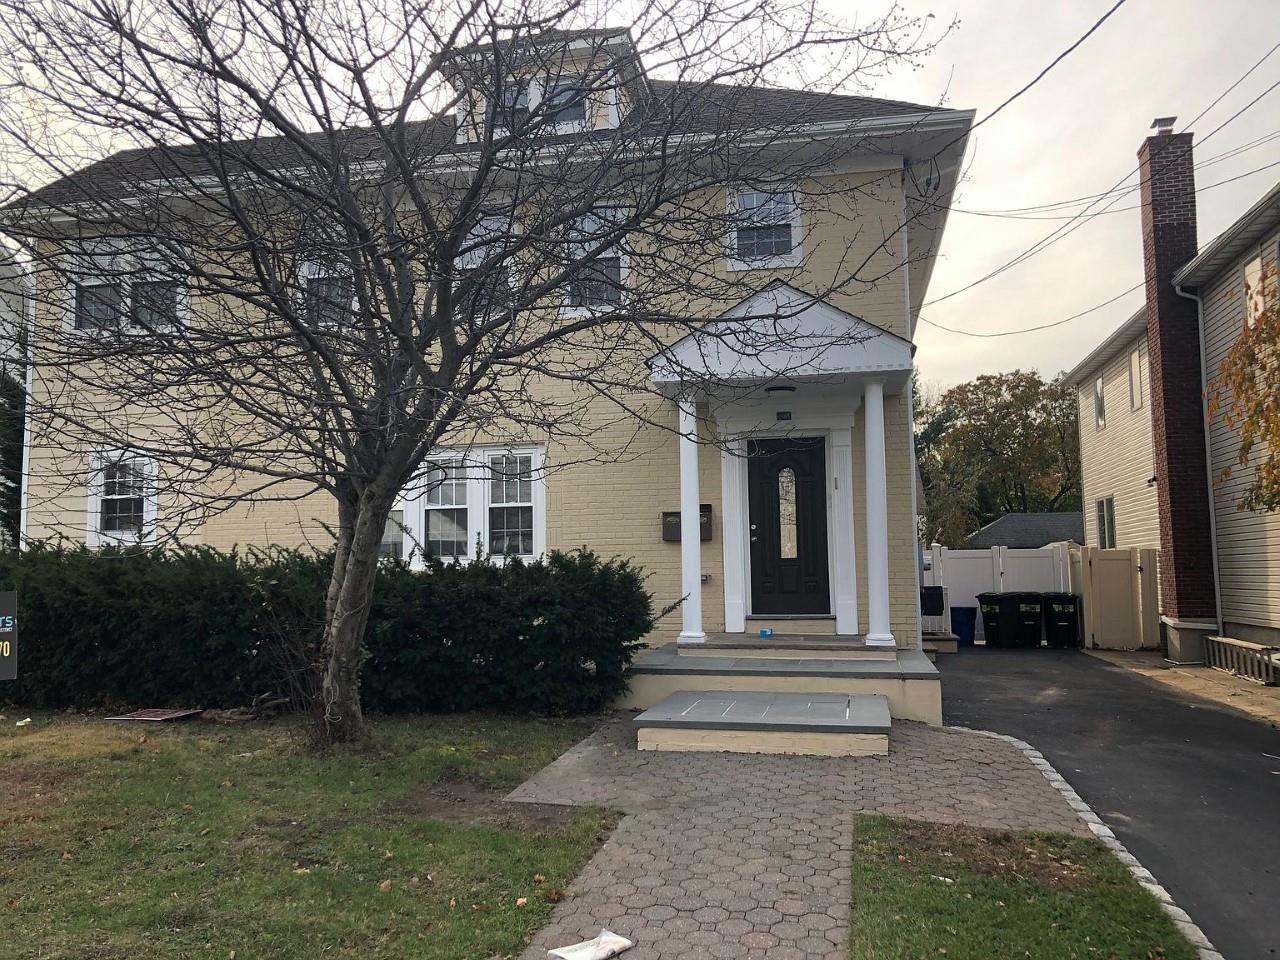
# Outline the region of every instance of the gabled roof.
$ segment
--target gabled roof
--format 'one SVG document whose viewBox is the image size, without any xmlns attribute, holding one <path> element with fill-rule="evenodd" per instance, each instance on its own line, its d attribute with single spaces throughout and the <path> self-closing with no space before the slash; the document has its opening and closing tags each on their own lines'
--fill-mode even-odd
<svg viewBox="0 0 1280 960">
<path fill-rule="evenodd" d="M 1049 513 L 1010 513 L 996 519 L 968 537 L 965 546 L 970 549 L 987 549 L 994 546 L 1004 546 L 1017 549 L 1034 549 L 1054 543 L 1067 541 L 1084 544 L 1084 525 L 1082 512 L 1053 512 Z"/>
<path fill-rule="evenodd" d="M 1129 349 L 1133 342 L 1146 335 L 1147 323 L 1146 305 L 1145 304 L 1064 376 L 1064 381 L 1069 384 L 1078 384 L 1086 379 L 1125 349 Z"/>
<path fill-rule="evenodd" d="M 703 381 L 760 383 L 778 379 L 790 381 L 862 373 L 910 374 L 913 348 L 909 341 L 779 280 L 774 280 L 699 329 L 684 336 L 651 360 L 651 377 L 658 385 L 675 384 L 691 378 Z"/>
<path fill-rule="evenodd" d="M 1215 276 L 1241 258 L 1268 235 L 1280 227 L 1280 181 L 1274 186 L 1234 223 L 1203 248 L 1196 257 L 1180 269 L 1173 277 L 1174 285 L 1186 287 L 1200 287 L 1211 281 Z"/>
</svg>

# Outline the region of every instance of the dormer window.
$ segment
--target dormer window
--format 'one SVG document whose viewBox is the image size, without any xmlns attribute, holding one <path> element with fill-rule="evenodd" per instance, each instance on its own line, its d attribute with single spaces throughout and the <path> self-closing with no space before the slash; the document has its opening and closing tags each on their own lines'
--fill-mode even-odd
<svg viewBox="0 0 1280 960">
<path fill-rule="evenodd" d="M 530 89 L 528 84 L 522 81 L 513 81 L 502 88 L 500 92 L 496 122 L 499 127 L 509 130 L 517 130 L 527 122 L 530 108 Z"/>
<path fill-rule="evenodd" d="M 579 78 L 562 78 L 545 82 L 546 115 L 549 123 L 558 126 L 570 124 L 581 125 L 586 123 L 586 95 Z"/>
</svg>

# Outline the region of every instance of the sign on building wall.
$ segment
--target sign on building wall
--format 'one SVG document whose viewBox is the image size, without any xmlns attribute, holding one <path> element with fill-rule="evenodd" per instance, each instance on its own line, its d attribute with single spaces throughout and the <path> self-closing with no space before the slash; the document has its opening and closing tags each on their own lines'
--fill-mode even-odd
<svg viewBox="0 0 1280 960">
<path fill-rule="evenodd" d="M 16 680 L 17 670 L 17 597 L 15 592 L 0 592 L 0 680 Z"/>
</svg>

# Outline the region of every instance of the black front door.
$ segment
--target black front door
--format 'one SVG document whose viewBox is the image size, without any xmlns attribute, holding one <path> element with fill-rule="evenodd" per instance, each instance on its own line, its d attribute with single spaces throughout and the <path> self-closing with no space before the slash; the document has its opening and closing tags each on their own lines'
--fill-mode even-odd
<svg viewBox="0 0 1280 960">
<path fill-rule="evenodd" d="M 752 439 L 748 444 L 749 521 L 751 561 L 752 613 L 758 615 L 830 614 L 825 476 L 825 447 L 823 438 Z"/>
</svg>

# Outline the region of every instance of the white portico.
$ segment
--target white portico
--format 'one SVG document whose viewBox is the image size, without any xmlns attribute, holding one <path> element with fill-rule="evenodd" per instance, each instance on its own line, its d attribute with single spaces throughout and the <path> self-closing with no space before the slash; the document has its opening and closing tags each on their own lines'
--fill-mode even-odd
<svg viewBox="0 0 1280 960">
<path fill-rule="evenodd" d="M 747 635 L 753 621 L 810 622 L 812 618 L 834 619 L 833 640 L 892 649 L 896 645 L 890 622 L 889 517 L 884 398 L 909 388 L 913 351 L 908 341 L 781 282 L 774 282 L 668 349 L 653 362 L 653 379 L 679 407 L 682 603 L 681 647 L 691 649 L 707 640 L 702 599 L 702 552 L 699 540 L 699 450 L 712 444 L 721 454 L 724 633 Z M 866 611 L 860 611 L 855 513 L 863 511 Z M 855 474 L 855 446 L 861 440 L 862 468 Z M 863 436 L 854 433 L 859 406 L 862 410 Z M 894 532 L 914 538 L 914 531 Z"/>
</svg>

